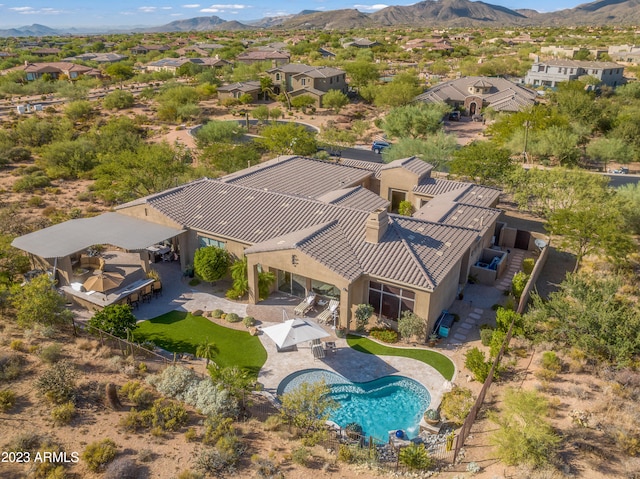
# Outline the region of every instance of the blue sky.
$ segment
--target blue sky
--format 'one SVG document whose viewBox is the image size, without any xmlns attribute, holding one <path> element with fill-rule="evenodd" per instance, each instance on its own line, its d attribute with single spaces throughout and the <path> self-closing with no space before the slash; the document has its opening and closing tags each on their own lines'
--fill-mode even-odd
<svg viewBox="0 0 640 479">
<path fill-rule="evenodd" d="M 226 20 L 249 20 L 295 13 L 305 9 L 322 10 L 331 10 L 343 8 L 356 8 L 363 12 L 373 12 L 390 5 L 409 5 L 417 2 L 404 0 L 377 2 L 366 2 L 366 0 L 333 0 L 292 0 L 281 2 L 270 0 L 246 0 L 234 0 L 240 3 L 196 3 L 192 0 L 185 0 L 181 3 L 169 0 L 40 0 L 9 1 L 0 4 L 0 28 L 18 27 L 35 23 L 46 25 L 51 27 L 118 26 L 155 26 L 165 24 L 175 20 L 215 15 Z M 530 8 L 543 12 L 547 12 L 565 8 L 571 8 L 585 1 L 573 0 L 485 0 L 485 2 L 513 9 L 522 8 Z"/>
</svg>

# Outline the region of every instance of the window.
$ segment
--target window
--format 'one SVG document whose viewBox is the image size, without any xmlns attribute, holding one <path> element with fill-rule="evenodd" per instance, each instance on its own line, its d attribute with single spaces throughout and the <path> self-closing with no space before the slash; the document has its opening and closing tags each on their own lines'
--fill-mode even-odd
<svg viewBox="0 0 640 479">
<path fill-rule="evenodd" d="M 301 81 L 301 85 L 304 86 L 306 85 L 307 80 L 306 78 L 302 78 Z"/>
<path fill-rule="evenodd" d="M 391 211 L 397 213 L 401 202 L 406 200 L 406 192 L 399 190 L 391 190 L 390 193 Z"/>
<path fill-rule="evenodd" d="M 281 80 L 281 76 L 280 73 L 276 73 L 275 76 L 276 81 L 280 81 Z"/>
<path fill-rule="evenodd" d="M 412 291 L 372 281 L 369 282 L 369 302 L 373 307 L 375 312 L 380 315 L 397 321 L 403 311 L 413 311 L 415 304 L 415 293 Z"/>
<path fill-rule="evenodd" d="M 206 237 L 200 236 L 198 236 L 198 242 L 199 248 L 211 246 L 215 246 L 219 248 L 225 249 L 225 242 Z"/>
</svg>

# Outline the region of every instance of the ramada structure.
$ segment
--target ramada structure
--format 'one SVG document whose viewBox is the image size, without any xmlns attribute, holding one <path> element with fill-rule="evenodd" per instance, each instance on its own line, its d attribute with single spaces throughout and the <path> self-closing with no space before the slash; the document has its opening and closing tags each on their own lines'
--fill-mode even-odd
<svg viewBox="0 0 640 479">
<path fill-rule="evenodd" d="M 213 245 L 224 248 L 235 258 L 247 257 L 251 304 L 257 302 L 258 276 L 260 271 L 272 271 L 278 278 L 272 289 L 303 297 L 313 292 L 326 298 L 339 300 L 339 322 L 342 327 L 353 327 L 352 318 L 354 306 L 363 303 L 372 304 L 378 316 L 393 324 L 406 309 L 433 322 L 460 294 L 472 270 L 490 254 L 498 258 L 508 255 L 497 246 L 513 247 L 518 240 L 527 248 L 533 238 L 516 238 L 517 233 L 498 221 L 500 211 L 495 209 L 500 193 L 497 189 L 432 177 L 432 165 L 414 157 L 383 164 L 344 159 L 337 163 L 294 156 L 284 156 L 217 179 L 202 179 L 121 205 L 113 212 L 93 218 L 92 232 L 85 242 L 96 241 L 96 235 L 104 231 L 103 243 L 111 243 L 111 229 L 97 227 L 101 217 L 112 224 L 115 218 L 125 221 L 118 234 L 132 237 L 111 244 L 134 244 L 141 252 L 141 264 L 146 267 L 144 247 L 155 243 L 163 236 L 171 240 L 180 253 L 183 270 L 192 262 L 196 248 Z M 77 233 L 83 219 L 71 221 L 16 239 L 13 244 L 60 268 L 59 280 L 62 285 L 71 275 L 71 264 L 63 258 L 54 258 L 42 248 L 39 239 L 52 238 L 46 231 L 54 228 L 62 238 L 65 227 Z M 415 210 L 414 216 L 401 216 L 395 213 L 402 201 L 409 201 Z M 501 267 L 493 267 L 494 278 L 501 273 Z M 142 234 L 149 227 L 150 235 Z"/>
</svg>

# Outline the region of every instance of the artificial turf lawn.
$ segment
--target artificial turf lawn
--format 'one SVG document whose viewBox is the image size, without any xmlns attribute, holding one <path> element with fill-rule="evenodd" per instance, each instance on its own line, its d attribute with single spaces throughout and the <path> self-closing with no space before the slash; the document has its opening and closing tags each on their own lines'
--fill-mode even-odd
<svg viewBox="0 0 640 479">
<path fill-rule="evenodd" d="M 151 341 L 160 348 L 173 352 L 181 352 L 195 354 L 197 347 L 206 340 L 215 344 L 219 351 L 214 360 L 219 367 L 236 366 L 247 370 L 256 377 L 267 358 L 267 353 L 257 337 L 251 336 L 248 332 L 222 327 L 201 316 L 194 316 L 189 313 L 178 311 L 173 311 L 149 320 L 138 323 L 138 327 L 135 331 L 135 337 L 137 341 Z"/>
<path fill-rule="evenodd" d="M 450 359 L 443 355 L 434 351 L 423 349 L 417 349 L 399 348 L 382 345 L 367 338 L 355 335 L 347 335 L 347 341 L 350 347 L 360 352 L 381 356 L 396 356 L 412 358 L 425 363 L 431 366 L 439 372 L 446 379 L 450 381 L 453 377 L 456 368 Z"/>
</svg>

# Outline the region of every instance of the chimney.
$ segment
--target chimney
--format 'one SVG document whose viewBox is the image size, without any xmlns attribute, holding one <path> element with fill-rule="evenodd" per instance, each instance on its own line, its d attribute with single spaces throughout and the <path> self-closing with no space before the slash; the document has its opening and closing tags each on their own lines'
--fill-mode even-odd
<svg viewBox="0 0 640 479">
<path fill-rule="evenodd" d="M 381 208 L 370 213 L 365 226 L 365 241 L 369 243 L 379 243 L 386 231 L 388 226 L 388 217 L 387 210 Z"/>
</svg>

